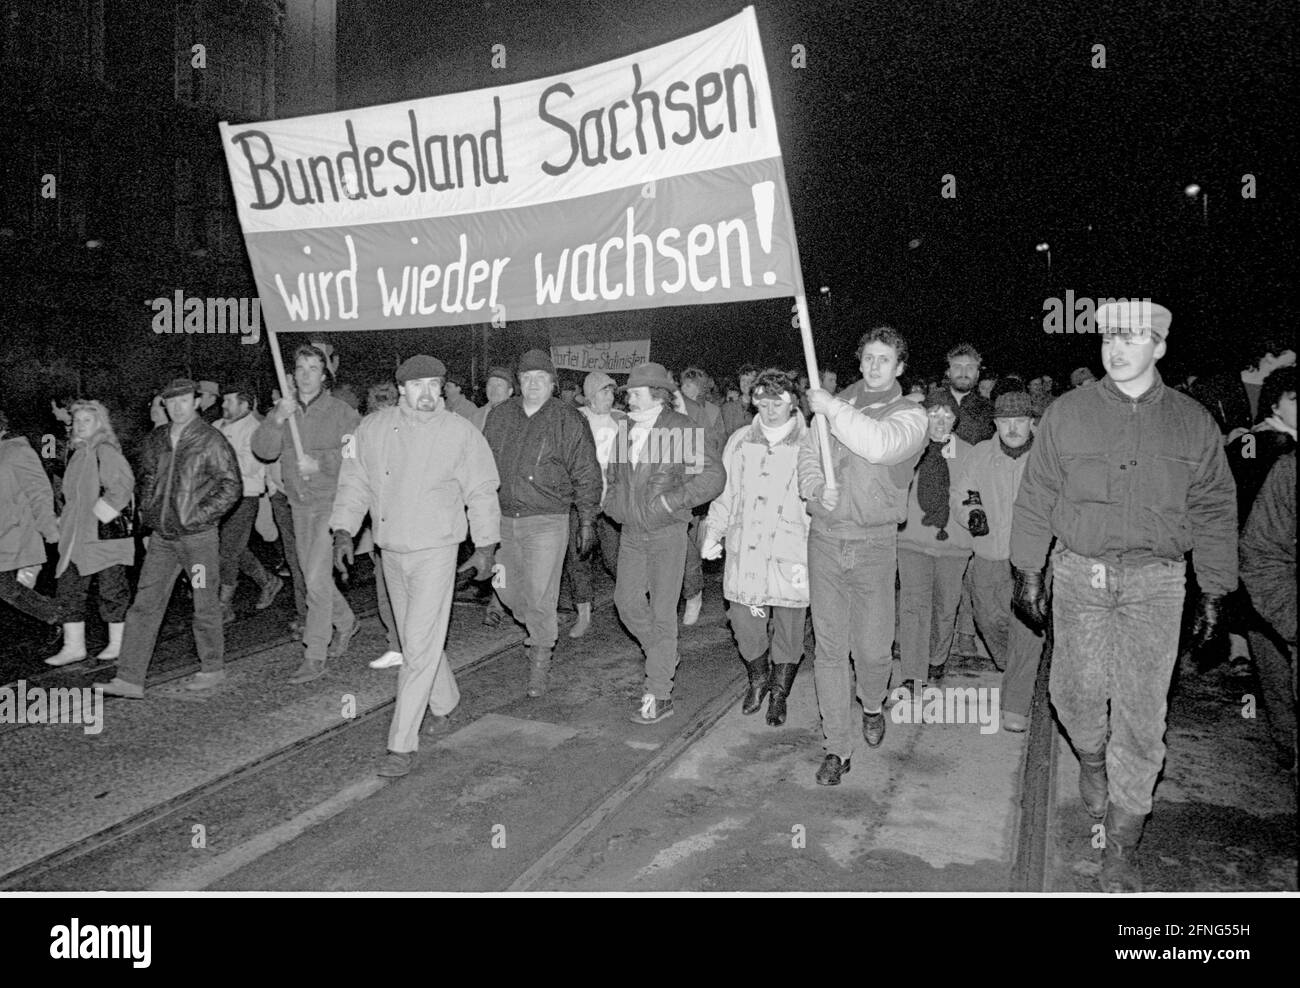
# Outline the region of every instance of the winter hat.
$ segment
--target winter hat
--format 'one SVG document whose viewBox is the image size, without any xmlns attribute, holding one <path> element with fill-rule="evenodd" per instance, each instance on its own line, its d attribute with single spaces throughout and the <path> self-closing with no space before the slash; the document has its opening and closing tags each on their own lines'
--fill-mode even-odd
<svg viewBox="0 0 1300 988">
<path fill-rule="evenodd" d="M 494 378 L 498 378 L 513 386 L 514 382 L 514 376 L 508 368 L 499 365 L 491 367 L 485 380 L 490 380 Z"/>
<path fill-rule="evenodd" d="M 615 385 L 614 379 L 605 373 L 598 371 L 592 371 L 584 378 L 583 389 L 585 397 L 589 400 L 603 388 Z"/>
<path fill-rule="evenodd" d="M 447 373 L 445 365 L 438 359 L 424 354 L 420 354 L 408 358 L 399 367 L 396 374 L 396 380 L 398 384 L 403 384 L 410 380 L 430 378 L 446 379 Z"/>
<path fill-rule="evenodd" d="M 160 396 L 164 399 L 185 395 L 194 395 L 198 393 L 198 387 L 192 379 L 184 378 L 178 378 L 172 380 L 162 392 Z"/>
<path fill-rule="evenodd" d="M 532 371 L 545 371 L 553 377 L 557 377 L 555 368 L 548 353 L 540 349 L 530 349 L 520 359 L 518 369 L 520 375 Z"/>
<path fill-rule="evenodd" d="M 623 390 L 639 387 L 659 387 L 671 391 L 676 391 L 676 385 L 671 376 L 661 364 L 652 362 L 646 362 L 633 367 L 629 375 L 629 379 Z"/>
<path fill-rule="evenodd" d="M 1009 391 L 1001 394 L 996 398 L 994 406 L 994 418 L 1033 417 L 1034 411 L 1031 396 L 1023 391 Z"/>
</svg>

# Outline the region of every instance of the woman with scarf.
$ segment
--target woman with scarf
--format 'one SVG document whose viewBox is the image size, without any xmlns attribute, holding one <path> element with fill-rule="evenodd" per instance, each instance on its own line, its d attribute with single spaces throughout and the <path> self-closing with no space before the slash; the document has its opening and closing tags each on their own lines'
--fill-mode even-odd
<svg viewBox="0 0 1300 988">
<path fill-rule="evenodd" d="M 56 600 L 62 613 L 64 637 L 62 651 L 44 661 L 51 666 L 60 666 L 86 659 L 85 618 L 89 585 L 97 577 L 101 616 L 108 626 L 109 645 L 96 657 L 105 661 L 119 658 L 126 612 L 132 599 L 125 569 L 134 562 L 134 536 L 125 534 L 120 515 L 134 505 L 134 477 L 114 432 L 107 409 L 100 401 L 86 400 L 72 404 L 72 454 L 62 481 L 64 507 L 59 519 L 59 555 Z"/>
<path fill-rule="evenodd" d="M 726 443 L 722 459 L 727 481 L 721 495 L 712 502 L 707 518 L 701 554 L 704 559 L 717 559 L 727 547 L 723 586 L 730 622 L 749 678 L 741 713 L 755 714 L 770 691 L 767 724 L 780 727 L 786 719 L 786 699 L 803 656 L 804 629 L 809 599 L 807 560 L 808 516 L 798 490 L 797 465 L 799 447 L 807 429 L 800 411 L 801 390 L 792 375 L 774 368 L 760 372 L 751 394 L 757 413 L 750 427 L 739 429 Z"/>
<path fill-rule="evenodd" d="M 903 684 L 913 695 L 919 682 L 939 683 L 954 639 L 957 608 L 961 599 L 963 577 L 972 552 L 970 534 L 950 520 L 950 502 L 960 468 L 973 448 L 954 433 L 960 408 L 948 387 L 932 389 L 923 403 L 929 423 L 928 442 L 916 469 L 908 499 L 908 515 L 898 534 L 899 612 L 898 637 L 902 660 Z"/>
</svg>

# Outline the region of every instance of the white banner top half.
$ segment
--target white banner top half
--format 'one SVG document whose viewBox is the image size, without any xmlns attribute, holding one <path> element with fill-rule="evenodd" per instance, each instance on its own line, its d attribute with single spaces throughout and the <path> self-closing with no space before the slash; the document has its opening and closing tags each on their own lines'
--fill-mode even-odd
<svg viewBox="0 0 1300 988">
<path fill-rule="evenodd" d="M 240 220 L 268 326 L 275 331 L 368 330 L 512 321 L 644 308 L 794 296 L 802 292 L 783 165 L 754 9 L 750 8 L 695 35 L 582 70 L 524 83 L 361 109 L 220 128 Z"/>
</svg>

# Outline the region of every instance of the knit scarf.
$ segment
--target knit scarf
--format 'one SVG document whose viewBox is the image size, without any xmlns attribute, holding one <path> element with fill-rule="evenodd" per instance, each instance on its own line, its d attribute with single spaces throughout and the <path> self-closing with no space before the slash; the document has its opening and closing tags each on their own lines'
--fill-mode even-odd
<svg viewBox="0 0 1300 988">
<path fill-rule="evenodd" d="M 1005 455 L 1014 460 L 1028 453 L 1032 446 L 1034 441 L 1034 437 L 1032 431 L 1025 443 L 1021 446 L 1017 448 L 1013 448 L 1006 445 L 999 436 L 998 440 L 1002 451 Z"/>
<path fill-rule="evenodd" d="M 663 409 L 662 403 L 655 403 L 648 409 L 628 412 L 628 417 L 632 424 L 629 430 L 630 452 L 629 460 L 634 467 L 638 462 L 648 439 L 650 431 Z"/>
<path fill-rule="evenodd" d="M 949 537 L 945 529 L 949 519 L 950 479 L 948 461 L 943 455 L 943 450 L 949 440 L 930 441 L 917 466 L 917 491 L 918 503 L 922 511 L 922 524 L 940 529 L 935 539 L 942 542 Z"/>
<path fill-rule="evenodd" d="M 758 424 L 762 433 L 770 446 L 775 446 L 788 436 L 797 424 L 793 414 L 785 423 L 775 427 L 769 427 L 759 419 Z"/>
</svg>

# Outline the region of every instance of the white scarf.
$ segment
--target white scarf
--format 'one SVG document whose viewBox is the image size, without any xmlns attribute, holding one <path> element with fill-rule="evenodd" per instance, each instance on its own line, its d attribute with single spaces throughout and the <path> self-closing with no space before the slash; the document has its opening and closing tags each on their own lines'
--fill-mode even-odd
<svg viewBox="0 0 1300 988">
<path fill-rule="evenodd" d="M 629 411 L 628 416 L 633 423 L 629 431 L 630 448 L 629 455 L 629 460 L 633 467 L 637 464 L 648 440 L 649 434 L 655 422 L 663 409 L 662 403 L 656 403 L 651 408 L 637 411 Z"/>
<path fill-rule="evenodd" d="M 758 424 L 769 445 L 774 446 L 786 438 L 795 427 L 797 411 L 782 425 L 775 427 L 769 427 L 759 419 Z"/>
<path fill-rule="evenodd" d="M 1274 415 L 1264 419 L 1262 424 L 1267 426 L 1276 431 L 1290 436 L 1293 440 L 1297 440 L 1297 430 L 1286 425 L 1279 417 Z"/>
</svg>

